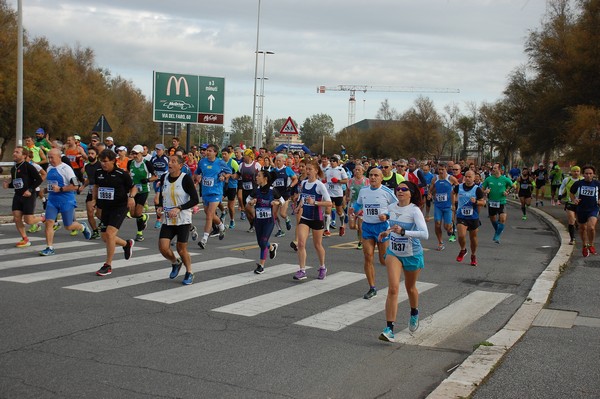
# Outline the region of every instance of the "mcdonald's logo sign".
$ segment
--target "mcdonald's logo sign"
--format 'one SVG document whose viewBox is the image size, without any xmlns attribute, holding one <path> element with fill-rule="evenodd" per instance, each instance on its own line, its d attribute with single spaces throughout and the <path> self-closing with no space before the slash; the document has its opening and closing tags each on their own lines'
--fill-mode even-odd
<svg viewBox="0 0 600 399">
<path fill-rule="evenodd" d="M 178 97 L 179 96 L 181 91 L 181 85 L 183 82 L 185 89 L 185 97 L 190 97 L 189 85 L 185 77 L 181 76 L 182 77 L 176 78 L 173 74 L 168 80 L 167 86 L 166 89 L 166 94 L 167 96 L 171 96 L 171 85 L 174 81 L 175 85 L 175 93 Z"/>
</svg>

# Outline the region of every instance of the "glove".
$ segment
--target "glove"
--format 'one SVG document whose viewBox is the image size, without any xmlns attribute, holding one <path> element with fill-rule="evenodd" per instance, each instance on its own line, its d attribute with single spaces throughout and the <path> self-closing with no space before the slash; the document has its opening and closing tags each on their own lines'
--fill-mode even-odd
<svg viewBox="0 0 600 399">
<path fill-rule="evenodd" d="M 326 184 L 327 183 L 327 179 L 322 179 L 322 183 Z"/>
<path fill-rule="evenodd" d="M 340 181 L 336 178 L 334 176 L 331 180 L 332 183 L 337 183 Z"/>
</svg>

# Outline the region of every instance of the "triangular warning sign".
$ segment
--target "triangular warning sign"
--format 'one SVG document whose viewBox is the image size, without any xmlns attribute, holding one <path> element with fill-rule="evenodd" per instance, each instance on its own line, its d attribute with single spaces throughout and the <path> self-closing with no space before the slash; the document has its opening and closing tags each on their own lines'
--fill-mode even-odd
<svg viewBox="0 0 600 399">
<path fill-rule="evenodd" d="M 299 134 L 299 133 L 290 115 L 287 120 L 286 122 L 280 130 L 279 134 Z"/>
<path fill-rule="evenodd" d="M 104 114 L 103 113 L 95 125 L 92 129 L 92 132 L 96 132 L 98 133 L 105 132 L 112 133 L 112 129 L 108 123 L 108 122 Z"/>
</svg>

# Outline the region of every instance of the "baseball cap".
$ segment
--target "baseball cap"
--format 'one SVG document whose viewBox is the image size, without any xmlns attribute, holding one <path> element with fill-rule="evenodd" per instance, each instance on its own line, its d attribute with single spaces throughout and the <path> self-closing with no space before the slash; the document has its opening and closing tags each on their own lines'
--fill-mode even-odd
<svg viewBox="0 0 600 399">
<path fill-rule="evenodd" d="M 208 145 L 209 144 L 202 144 L 200 147 L 200 149 L 207 149 Z"/>
<path fill-rule="evenodd" d="M 75 135 L 73 136 L 75 140 L 81 141 L 81 137 L 79 135 Z"/>
<path fill-rule="evenodd" d="M 35 133 L 38 134 L 45 134 L 45 132 L 43 128 L 38 128 Z"/>
<path fill-rule="evenodd" d="M 117 146 L 117 151 L 126 151 L 127 153 L 127 148 L 124 146 L 119 146 L 118 148 Z"/>
<path fill-rule="evenodd" d="M 544 165 L 541 161 L 538 166 L 544 166 Z"/>
<path fill-rule="evenodd" d="M 156 150 L 165 150 L 165 146 L 162 144 L 157 144 L 155 147 Z"/>
<path fill-rule="evenodd" d="M 571 169 L 571 171 L 581 171 L 580 167 L 578 166 L 573 166 Z"/>
<path fill-rule="evenodd" d="M 417 162 L 415 158 L 410 158 L 408 161 L 408 163 L 415 163 Z"/>
<path fill-rule="evenodd" d="M 138 144 L 133 147 L 131 151 L 134 152 L 138 153 L 142 153 L 143 152 L 143 148 L 142 146 Z"/>
<path fill-rule="evenodd" d="M 252 149 L 246 149 L 245 151 L 244 149 L 243 155 L 245 156 L 249 156 L 253 157 L 254 155 L 254 151 L 253 153 Z"/>
<path fill-rule="evenodd" d="M 114 141 L 112 137 L 113 136 L 109 136 L 104 140 Z"/>
</svg>

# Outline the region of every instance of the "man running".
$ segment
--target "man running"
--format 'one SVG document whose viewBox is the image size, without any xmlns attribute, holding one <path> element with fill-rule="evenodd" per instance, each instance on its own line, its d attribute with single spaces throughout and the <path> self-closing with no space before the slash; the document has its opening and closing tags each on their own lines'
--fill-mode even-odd
<svg viewBox="0 0 600 399">
<path fill-rule="evenodd" d="M 275 159 L 275 167 L 272 172 L 273 178 L 272 185 L 282 197 L 284 202 L 281 206 L 274 208 L 275 218 L 275 222 L 278 228 L 278 232 L 276 233 L 276 237 L 282 237 L 286 235 L 281 228 L 280 215 L 285 221 L 287 231 L 291 230 L 292 225 L 288 213 L 288 207 L 292 192 L 298 183 L 298 178 L 294 172 L 290 167 L 285 165 L 286 158 L 284 154 L 278 154 Z"/>
<path fill-rule="evenodd" d="M 600 188 L 600 182 L 594 178 L 595 173 L 595 169 L 592 165 L 587 165 L 582 168 L 583 174 L 583 179 L 575 182 L 571 187 L 570 192 L 570 196 L 573 203 L 577 206 L 576 211 L 577 220 L 579 224 L 579 230 L 582 241 L 582 255 L 587 258 L 590 254 L 597 255 L 594 244 L 595 238 L 595 231 L 599 210 L 599 204 L 600 198 L 599 194 Z"/>
<path fill-rule="evenodd" d="M 548 179 L 548 173 L 543 163 L 539 163 L 538 167 L 539 168 L 533 171 L 533 176 L 535 176 L 535 196 L 536 202 L 535 206 L 538 207 L 539 205 L 544 206 L 543 202 L 544 196 L 545 185 Z M 541 200 L 539 199 L 540 195 L 541 191 Z"/>
<path fill-rule="evenodd" d="M 143 151 L 143 147 L 138 144 L 133 147 L 131 151 L 132 158 L 128 164 L 128 170 L 132 178 L 133 184 L 136 185 L 137 191 L 135 198 L 135 209 L 130 213 L 132 218 L 136 218 L 137 230 L 135 241 L 144 241 L 143 232 L 147 226 L 147 222 L 149 218 L 148 214 L 144 213 L 144 209 L 149 193 L 149 183 L 157 180 L 152 163 L 144 159 Z"/>
<path fill-rule="evenodd" d="M 155 155 L 151 159 L 151 163 L 154 169 L 158 179 L 153 182 L 153 188 L 155 193 L 154 202 L 155 210 L 158 206 L 158 201 L 160 192 L 160 188 L 159 181 L 160 177 L 168 172 L 168 168 L 169 158 L 165 154 L 165 146 L 162 144 L 157 144 L 155 147 Z M 160 228 L 162 223 L 160 217 L 158 213 L 155 214 L 157 218 L 154 227 L 156 228 Z"/>
<path fill-rule="evenodd" d="M 502 169 L 500 163 L 494 163 L 492 167 L 492 174 L 484 180 L 482 187 L 488 198 L 488 212 L 490 220 L 494 228 L 495 232 L 493 237 L 493 241 L 498 244 L 500 243 L 500 237 L 505 227 L 507 217 L 505 207 L 506 203 L 506 199 L 514 183 L 506 176 L 502 174 Z"/>
<path fill-rule="evenodd" d="M 576 213 L 577 206 L 573 203 L 569 195 L 570 189 L 575 182 L 584 178 L 580 176 L 581 170 L 579 166 L 573 166 L 571 169 L 571 175 L 565 178 L 561 184 L 558 194 L 558 198 L 559 202 L 563 197 L 566 197 L 565 204 L 564 208 L 567 214 L 568 224 L 568 231 L 570 236 L 570 240 L 569 244 L 574 246 L 575 240 L 575 235 Z"/>
<path fill-rule="evenodd" d="M 339 236 L 342 237 L 345 233 L 344 218 L 345 220 L 344 209 L 344 191 L 342 185 L 347 184 L 348 180 L 348 176 L 344 168 L 339 165 L 340 159 L 336 156 L 332 156 L 329 160 L 329 167 L 325 169 L 326 186 L 332 202 L 340 221 L 340 227 Z M 330 233 L 331 215 L 331 209 L 326 210 L 325 229 L 324 236 L 328 237 L 332 234 Z"/>
<path fill-rule="evenodd" d="M 466 244 L 466 233 L 469 232 L 470 245 L 471 251 L 471 266 L 478 266 L 476 254 L 478 243 L 477 233 L 481 223 L 479 219 L 479 207 L 485 205 L 485 200 L 483 190 L 474 184 L 475 173 L 469 169 L 463 177 L 463 182 L 453 188 L 453 202 L 457 204 L 456 213 L 458 240 L 460 246 L 460 250 L 456 260 L 461 263 L 467 253 Z"/>
<path fill-rule="evenodd" d="M 443 224 L 449 238 L 449 241 L 452 242 L 456 240 L 454 235 L 452 219 L 452 207 L 453 209 L 452 195 L 453 187 L 458 185 L 459 183 L 455 177 L 448 174 L 446 164 L 441 162 L 438 166 L 438 174 L 433 179 L 430 185 L 429 194 L 429 198 L 433 200 L 434 208 L 434 213 L 435 233 L 438 240 L 438 244 L 437 251 L 443 251 L 445 247 L 442 237 L 442 224 Z"/>
</svg>

